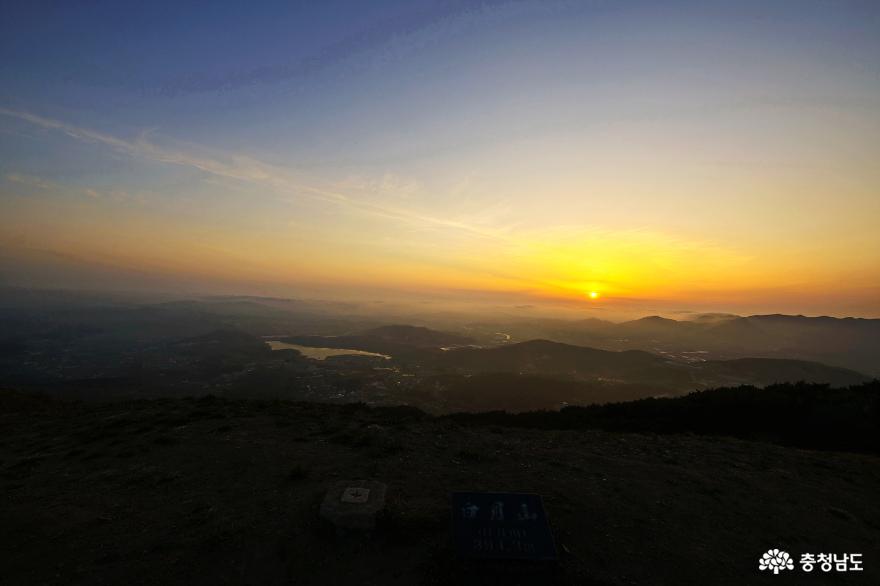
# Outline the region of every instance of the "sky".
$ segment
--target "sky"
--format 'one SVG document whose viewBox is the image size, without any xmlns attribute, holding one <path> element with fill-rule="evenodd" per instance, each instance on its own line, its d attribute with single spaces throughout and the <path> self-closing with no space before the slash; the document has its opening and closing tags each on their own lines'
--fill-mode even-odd
<svg viewBox="0 0 880 586">
<path fill-rule="evenodd" d="M 880 317 L 880 4 L 872 1 L 512 1 L 408 1 L 394 2 L 0 2 L 0 285 L 159 289 L 251 294 L 480 300 L 511 307 L 554 306 L 584 316 L 691 310 Z"/>
</svg>

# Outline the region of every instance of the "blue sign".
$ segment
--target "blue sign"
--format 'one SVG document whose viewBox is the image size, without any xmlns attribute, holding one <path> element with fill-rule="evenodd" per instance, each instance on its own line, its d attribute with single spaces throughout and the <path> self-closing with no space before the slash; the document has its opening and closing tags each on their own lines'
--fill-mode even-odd
<svg viewBox="0 0 880 586">
<path fill-rule="evenodd" d="M 558 556 L 541 497 L 537 494 L 515 493 L 486 493 L 454 492 L 452 496 L 453 518 L 453 535 L 457 557 L 464 559 L 515 559 L 537 561 L 556 561 Z"/>
</svg>

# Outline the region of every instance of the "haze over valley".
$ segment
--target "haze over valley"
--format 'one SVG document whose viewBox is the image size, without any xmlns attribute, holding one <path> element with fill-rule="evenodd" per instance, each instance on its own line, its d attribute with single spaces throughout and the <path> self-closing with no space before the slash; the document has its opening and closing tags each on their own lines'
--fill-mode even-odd
<svg viewBox="0 0 880 586">
<path fill-rule="evenodd" d="M 772 315 L 767 316 L 703 315 L 680 321 L 657 317 L 621 322 L 527 318 L 486 320 L 477 315 L 442 318 L 444 330 L 436 330 L 437 317 L 414 324 L 388 324 L 394 317 L 320 302 L 258 297 L 209 297 L 147 303 L 140 299 L 78 292 L 5 289 L 0 307 L 3 355 L 1 361 L 4 384 L 31 388 L 70 398 L 157 397 L 207 393 L 224 396 L 409 405 L 433 411 L 543 408 L 679 395 L 718 386 L 755 385 L 803 381 L 848 387 L 879 375 L 880 353 L 872 343 L 880 334 L 880 320 Z"/>
</svg>

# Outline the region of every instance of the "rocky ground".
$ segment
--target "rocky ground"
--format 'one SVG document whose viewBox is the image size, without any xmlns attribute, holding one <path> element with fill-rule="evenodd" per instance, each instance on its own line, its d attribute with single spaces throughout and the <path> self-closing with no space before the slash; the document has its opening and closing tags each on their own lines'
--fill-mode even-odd
<svg viewBox="0 0 880 586">
<path fill-rule="evenodd" d="M 108 404 L 62 403 L 3 392 L 0 398 L 0 584 L 80 584 L 435 584 L 468 582 L 469 570 L 455 562 L 449 540 L 451 490 L 533 491 L 543 496 L 562 557 L 556 573 L 505 572 L 481 575 L 478 581 L 511 584 L 527 582 L 574 584 L 880 584 L 880 457 L 802 450 L 714 437 L 532 430 L 492 426 L 462 426 L 447 418 L 429 418 L 411 410 L 209 399 L 163 400 Z M 322 525 L 317 511 L 328 485 L 345 478 L 372 478 L 389 484 L 388 520 L 373 535 L 340 539 Z M 845 573 L 797 570 L 775 576 L 757 571 L 759 556 L 773 546 L 799 556 L 802 552 L 863 553 L 863 573 Z"/>
</svg>

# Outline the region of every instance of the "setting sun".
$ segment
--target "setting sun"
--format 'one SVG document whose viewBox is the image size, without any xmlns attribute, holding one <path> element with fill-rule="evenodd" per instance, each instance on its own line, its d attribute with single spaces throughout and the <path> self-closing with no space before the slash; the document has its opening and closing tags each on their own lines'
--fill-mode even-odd
<svg viewBox="0 0 880 586">
<path fill-rule="evenodd" d="M 596 299 L 599 297 L 599 293 L 595 291 L 591 291 L 590 293 L 589 291 L 589 297 L 592 299 Z"/>
</svg>

